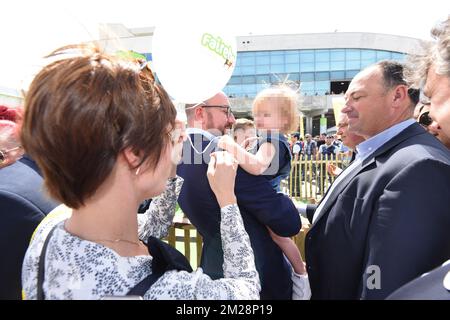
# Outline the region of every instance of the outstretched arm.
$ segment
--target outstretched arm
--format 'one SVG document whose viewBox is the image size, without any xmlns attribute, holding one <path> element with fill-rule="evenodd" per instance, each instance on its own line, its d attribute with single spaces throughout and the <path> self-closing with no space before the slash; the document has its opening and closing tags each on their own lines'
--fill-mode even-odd
<svg viewBox="0 0 450 320">
<path fill-rule="evenodd" d="M 253 154 L 247 151 L 241 146 L 234 141 L 230 136 L 224 136 L 219 140 L 218 145 L 219 147 L 231 153 L 237 160 L 240 166 L 247 172 L 253 175 L 259 175 L 263 173 L 269 166 L 276 152 L 275 148 L 272 144 L 267 142 L 262 144 L 257 153 L 258 154 Z"/>
</svg>

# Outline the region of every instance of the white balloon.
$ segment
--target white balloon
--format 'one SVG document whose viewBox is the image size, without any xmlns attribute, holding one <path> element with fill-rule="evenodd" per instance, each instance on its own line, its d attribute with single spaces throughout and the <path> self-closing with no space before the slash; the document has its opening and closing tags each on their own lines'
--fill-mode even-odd
<svg viewBox="0 0 450 320">
<path fill-rule="evenodd" d="M 227 31 L 225 27 L 221 27 L 219 22 L 196 24 L 192 21 L 177 21 L 177 23 L 164 23 L 156 26 L 152 42 L 152 59 L 155 72 L 162 85 L 172 98 L 184 103 L 198 103 L 211 97 L 223 89 L 231 77 L 236 63 L 237 53 L 236 37 Z"/>
</svg>

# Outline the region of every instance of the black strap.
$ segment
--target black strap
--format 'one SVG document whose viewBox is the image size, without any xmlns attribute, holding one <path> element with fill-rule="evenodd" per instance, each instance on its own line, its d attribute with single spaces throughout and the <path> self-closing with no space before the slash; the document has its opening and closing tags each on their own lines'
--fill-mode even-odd
<svg viewBox="0 0 450 320">
<path fill-rule="evenodd" d="M 45 296 L 43 290 L 43 286 L 45 274 L 45 260 L 47 248 L 50 239 L 58 224 L 56 224 L 56 225 L 52 227 L 45 240 L 43 246 L 40 257 L 39 258 L 38 273 L 37 286 L 37 300 L 45 300 Z"/>
<path fill-rule="evenodd" d="M 189 262 L 184 255 L 174 248 L 166 243 L 154 237 L 149 237 L 147 244 L 148 249 L 153 258 L 152 261 L 152 273 L 144 279 L 128 292 L 127 295 L 132 295 L 143 296 L 149 289 L 166 271 L 175 270 L 193 272 Z"/>
</svg>

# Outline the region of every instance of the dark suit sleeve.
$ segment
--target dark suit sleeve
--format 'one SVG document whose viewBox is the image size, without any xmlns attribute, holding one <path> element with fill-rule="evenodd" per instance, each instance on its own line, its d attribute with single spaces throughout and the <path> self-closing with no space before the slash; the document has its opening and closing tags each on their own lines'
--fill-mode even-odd
<svg viewBox="0 0 450 320">
<path fill-rule="evenodd" d="M 31 236 L 37 226 L 44 217 L 44 214 L 33 204 L 29 201 L 15 194 L 7 192 L 0 191 L 1 216 L 2 220 L 0 230 L 0 251 L 2 254 L 2 259 L 0 275 L 0 299 L 21 299 L 21 275 L 23 258 L 28 247 Z"/>
<path fill-rule="evenodd" d="M 376 202 L 372 202 L 374 212 L 369 228 L 363 277 L 360 287 L 362 291 L 361 298 L 366 299 L 384 299 L 391 293 L 406 283 L 441 264 L 450 257 L 450 167 L 446 164 L 437 161 L 426 159 L 408 166 L 402 170 L 389 182 Z M 380 275 L 377 289 L 376 274 Z M 375 196 L 373 192 L 367 196 Z"/>
<path fill-rule="evenodd" d="M 262 176 L 255 176 L 251 175 L 239 168 L 236 179 L 235 192 L 237 196 L 239 208 L 251 213 L 255 218 L 263 224 L 271 228 L 273 232 L 281 236 L 288 237 L 296 235 L 301 230 L 301 222 L 299 214 L 292 201 L 285 195 L 281 193 L 277 193 L 268 180 Z"/>
<path fill-rule="evenodd" d="M 308 204 L 306 210 L 306 214 L 307 218 L 312 225 L 312 222 L 315 210 L 316 210 L 318 205 L 316 204 Z"/>
</svg>

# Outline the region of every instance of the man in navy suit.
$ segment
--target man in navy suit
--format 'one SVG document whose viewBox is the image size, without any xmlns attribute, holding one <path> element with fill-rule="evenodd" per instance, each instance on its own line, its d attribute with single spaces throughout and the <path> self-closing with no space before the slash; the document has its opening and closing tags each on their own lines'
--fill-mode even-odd
<svg viewBox="0 0 450 320">
<path fill-rule="evenodd" d="M 346 104 L 342 111 L 348 115 L 349 130 L 367 139 L 359 144 L 356 160 L 339 175 L 315 211 L 312 220 L 313 224 L 306 238 L 306 258 L 313 299 L 383 299 L 406 283 L 443 263 L 450 255 L 450 152 L 433 136 L 428 133 L 412 119 L 413 110 L 418 98 L 418 92 L 408 89 L 403 74 L 403 64 L 384 60 L 362 71 L 353 79 L 345 96 Z"/>
<path fill-rule="evenodd" d="M 449 260 L 441 266 L 431 271 L 408 283 L 390 295 L 387 299 L 390 300 L 450 300 L 450 260 Z"/>
<path fill-rule="evenodd" d="M 6 167 L 0 169 L 0 215 L 1 219 L 0 228 L 0 251 L 2 255 L 2 261 L 0 264 L 0 299 L 21 299 L 21 282 L 22 262 L 32 234 L 39 223 L 57 204 L 46 197 L 43 190 L 43 181 L 38 168 L 35 162 L 25 155 L 22 159 Z"/>
<path fill-rule="evenodd" d="M 216 137 L 224 134 L 235 122 L 227 96 L 223 93 L 219 93 L 202 104 L 187 106 L 186 110 L 188 119 L 188 132 L 192 145 L 188 139 L 184 144 L 182 164 L 178 166 L 178 175 L 185 179 L 179 198 L 180 207 L 203 238 L 203 245 L 201 265 L 205 273 L 215 279 L 223 277 L 223 254 L 220 233 L 220 209 L 214 195 L 209 186 L 206 174 L 210 153 L 216 149 L 217 141 Z M 290 199 L 284 195 L 276 192 L 267 179 L 263 176 L 254 176 L 247 173 L 243 169 L 238 169 L 235 187 L 235 191 L 245 227 L 249 235 L 254 253 L 256 266 L 261 280 L 261 299 L 291 299 L 292 293 L 291 267 L 276 244 L 272 240 L 266 227 L 270 227 L 277 234 L 287 237 L 296 235 L 301 228 L 301 224 L 298 212 Z"/>
</svg>

